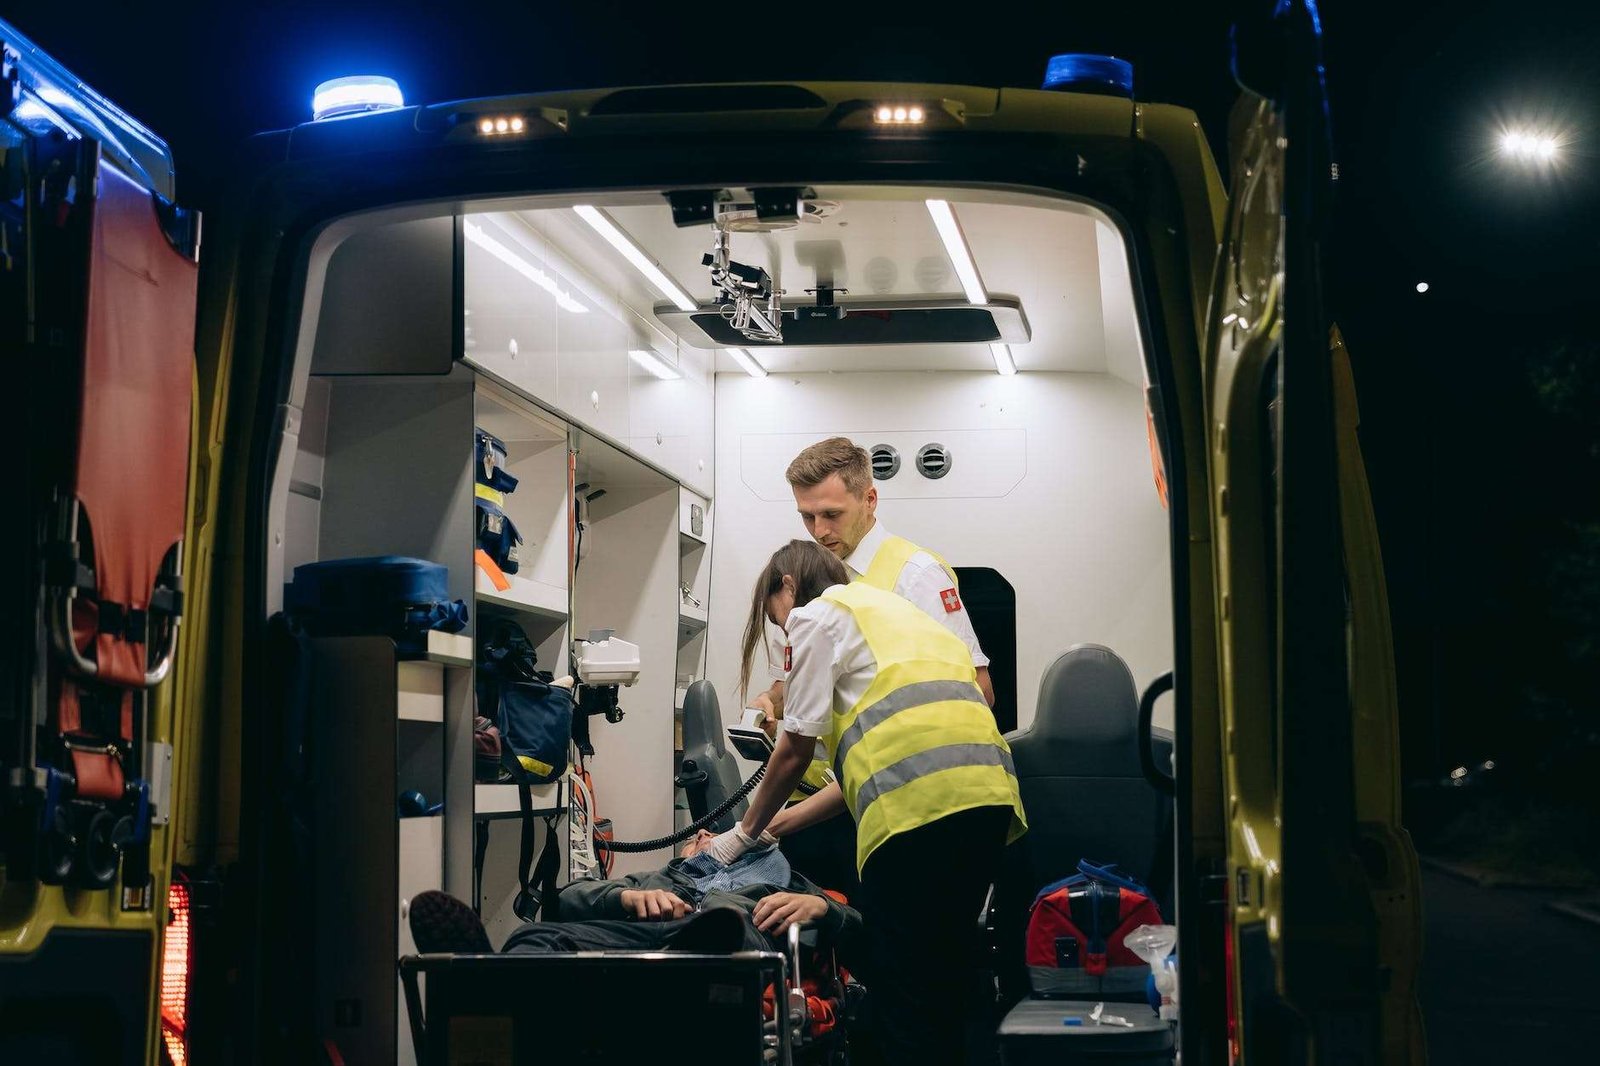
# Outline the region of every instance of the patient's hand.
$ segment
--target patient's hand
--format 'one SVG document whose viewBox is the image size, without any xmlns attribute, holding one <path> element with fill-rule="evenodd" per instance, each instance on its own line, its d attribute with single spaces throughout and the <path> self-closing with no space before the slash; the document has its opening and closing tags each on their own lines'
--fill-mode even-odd
<svg viewBox="0 0 1600 1066">
<path fill-rule="evenodd" d="M 664 921 L 684 917 L 692 908 L 688 903 L 671 891 L 659 889 L 624 889 L 621 894 L 621 902 L 624 909 L 640 920 L 653 921 Z"/>
<path fill-rule="evenodd" d="M 754 923 L 761 931 L 774 936 L 784 936 L 791 924 L 804 924 L 818 920 L 826 914 L 828 909 L 827 902 L 823 897 L 804 893 L 781 892 L 765 896 L 757 902 L 753 916 Z"/>
</svg>

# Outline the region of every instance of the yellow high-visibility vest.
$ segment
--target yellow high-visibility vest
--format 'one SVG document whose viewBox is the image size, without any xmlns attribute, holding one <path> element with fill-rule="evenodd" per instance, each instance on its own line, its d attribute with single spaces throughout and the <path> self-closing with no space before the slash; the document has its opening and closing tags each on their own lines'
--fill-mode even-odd
<svg viewBox="0 0 1600 1066">
<path fill-rule="evenodd" d="M 954 571 L 939 555 L 898 536 L 890 536 L 882 544 L 864 573 L 857 580 L 888 592 L 894 592 L 901 572 L 914 554 L 922 550 L 932 556 L 949 575 L 953 585 L 958 588 L 959 584 Z"/>
<path fill-rule="evenodd" d="M 1014 812 L 1008 842 L 1027 830 L 1010 751 L 976 682 L 976 673 L 964 643 L 910 602 L 863 581 L 830 588 L 822 597 L 851 613 L 876 661 L 878 673 L 859 702 L 844 712 L 834 709 L 829 747 L 847 805 L 857 824 L 858 872 L 876 848 L 891 837 L 964 810 L 990 806 L 1010 806 Z"/>
</svg>

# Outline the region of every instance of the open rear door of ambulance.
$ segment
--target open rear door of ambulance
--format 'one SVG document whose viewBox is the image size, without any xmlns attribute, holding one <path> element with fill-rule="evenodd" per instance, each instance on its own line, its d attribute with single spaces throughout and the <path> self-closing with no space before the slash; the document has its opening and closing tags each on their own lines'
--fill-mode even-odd
<svg viewBox="0 0 1600 1066">
<path fill-rule="evenodd" d="M 176 722 L 172 678 L 183 613 L 195 376 L 194 345 L 199 219 L 174 205 L 171 156 L 163 142 L 0 20 L 0 184 L 0 319 L 13 400 L 3 422 L 10 464 L 0 618 L 0 848 L 0 1062 L 184 1062 L 186 1055 L 189 904 L 186 885 L 172 883 L 172 836 Z"/>
<path fill-rule="evenodd" d="M 1353 385 L 1345 353 L 1322 300 L 1320 266 L 1334 186 L 1317 10 L 1311 0 L 1286 0 L 1235 31 L 1235 72 L 1243 91 L 1230 120 L 1230 206 L 1208 320 L 1209 453 L 1217 568 L 1228 834 L 1227 895 L 1230 1036 L 1237 1060 L 1249 1064 L 1419 1062 L 1424 1058 L 1414 991 L 1420 927 L 1416 857 L 1399 823 L 1399 772 L 1392 654 L 1382 566 L 1356 433 Z"/>
</svg>

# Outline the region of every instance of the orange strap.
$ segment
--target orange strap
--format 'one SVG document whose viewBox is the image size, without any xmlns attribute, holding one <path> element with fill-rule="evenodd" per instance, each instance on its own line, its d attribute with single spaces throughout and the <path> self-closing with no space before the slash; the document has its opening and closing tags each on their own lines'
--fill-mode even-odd
<svg viewBox="0 0 1600 1066">
<path fill-rule="evenodd" d="M 475 550 L 474 557 L 475 565 L 488 577 L 496 590 L 503 592 L 509 589 L 511 583 L 502 570 L 482 548 Z"/>
</svg>

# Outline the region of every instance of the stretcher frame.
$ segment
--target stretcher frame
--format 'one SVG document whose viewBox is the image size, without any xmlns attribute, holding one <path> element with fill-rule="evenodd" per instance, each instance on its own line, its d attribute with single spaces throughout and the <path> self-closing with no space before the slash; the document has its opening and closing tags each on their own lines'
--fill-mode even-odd
<svg viewBox="0 0 1600 1066">
<path fill-rule="evenodd" d="M 669 994 L 680 998 L 701 988 L 706 1002 L 726 1008 L 748 1008 L 750 1047 L 733 1058 L 725 1045 L 710 1052 L 698 1047 L 691 1058 L 700 1066 L 765 1063 L 792 1066 L 796 1023 L 804 1022 L 804 995 L 790 958 L 781 953 L 746 951 L 727 954 L 660 952 L 601 952 L 505 954 L 427 954 L 402 957 L 398 964 L 418 1066 L 441 1066 L 454 1060 L 453 1041 L 485 1038 L 494 1043 L 495 1061 L 523 1062 L 544 1061 L 560 1049 L 532 1047 L 533 1036 L 518 1037 L 534 1024 L 557 1027 L 573 1024 L 550 993 L 563 991 L 572 1000 L 603 998 L 611 1006 L 617 1029 L 638 1029 L 628 1018 L 630 1008 L 648 997 Z M 763 993 L 772 983 L 783 989 L 791 1023 L 770 1034 L 764 1015 Z M 679 1029 L 665 1033 L 654 1029 L 638 1038 L 670 1042 L 684 1026 L 694 1027 L 695 1017 L 679 1017 Z M 524 1026 L 493 1002 L 515 998 Z M 728 1010 L 721 1010 L 718 1027 L 725 1041 Z M 484 1009 L 477 1014 L 460 1008 L 476 1000 Z M 798 951 L 798 937 L 790 935 L 791 954 Z M 794 1016 L 797 993 L 801 1018 Z M 478 1019 L 463 1028 L 462 1018 Z"/>
</svg>

